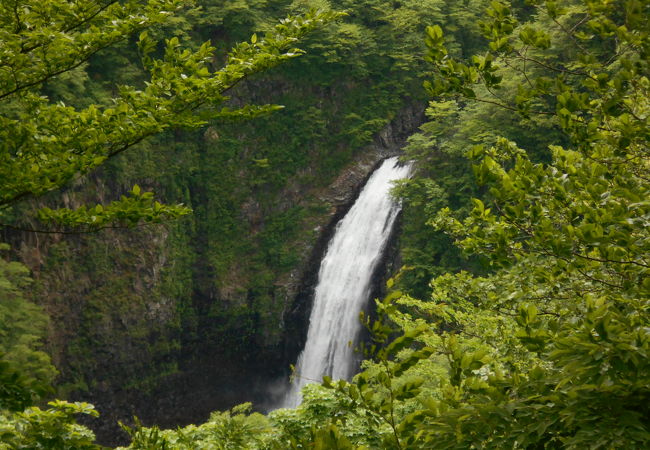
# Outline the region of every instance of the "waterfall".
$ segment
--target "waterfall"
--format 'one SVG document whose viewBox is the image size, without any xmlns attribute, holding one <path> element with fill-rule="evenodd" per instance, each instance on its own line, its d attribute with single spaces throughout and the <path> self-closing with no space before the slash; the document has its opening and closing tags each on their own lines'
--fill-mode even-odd
<svg viewBox="0 0 650 450">
<path fill-rule="evenodd" d="M 391 197 L 389 193 L 393 181 L 408 176 L 411 166 L 398 164 L 397 156 L 385 160 L 369 179 L 352 207 L 338 224 L 320 266 L 305 347 L 299 357 L 295 367 L 294 379 L 284 400 L 284 407 L 295 407 L 301 402 L 300 391 L 305 384 L 321 381 L 326 374 L 334 379 L 351 379 L 359 363 L 354 357 L 354 344 L 361 330 L 359 316 L 370 296 L 372 275 L 380 260 L 400 207 Z"/>
</svg>

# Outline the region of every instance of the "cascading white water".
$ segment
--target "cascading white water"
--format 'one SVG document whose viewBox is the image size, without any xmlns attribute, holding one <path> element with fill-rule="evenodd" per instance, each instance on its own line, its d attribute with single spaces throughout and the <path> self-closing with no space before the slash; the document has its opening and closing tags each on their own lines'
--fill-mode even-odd
<svg viewBox="0 0 650 450">
<path fill-rule="evenodd" d="M 305 384 L 321 381 L 326 374 L 334 379 L 350 379 L 356 369 L 353 344 L 361 330 L 359 313 L 364 307 L 370 294 L 372 275 L 381 257 L 400 207 L 389 195 L 392 181 L 409 176 L 410 165 L 399 165 L 397 158 L 393 157 L 385 160 L 371 176 L 353 206 L 338 224 L 320 266 L 306 344 L 297 362 L 293 382 L 284 400 L 284 407 L 296 407 L 301 401 L 300 390 Z"/>
</svg>

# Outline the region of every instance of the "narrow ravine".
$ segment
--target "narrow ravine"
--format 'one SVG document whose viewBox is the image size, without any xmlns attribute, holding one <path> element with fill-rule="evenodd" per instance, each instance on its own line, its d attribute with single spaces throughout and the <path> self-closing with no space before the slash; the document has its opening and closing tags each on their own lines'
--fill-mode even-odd
<svg viewBox="0 0 650 450">
<path fill-rule="evenodd" d="M 320 266 L 305 348 L 299 356 L 292 384 L 284 399 L 282 407 L 295 407 L 301 402 L 300 391 L 305 384 L 321 381 L 324 375 L 337 379 L 350 379 L 359 365 L 354 353 L 354 346 L 361 330 L 358 313 L 364 309 L 370 295 L 373 272 L 380 261 L 401 206 L 391 198 L 390 191 L 393 181 L 407 177 L 411 166 L 399 164 L 396 156 L 385 160 L 369 179 L 352 207 L 338 224 Z"/>
</svg>

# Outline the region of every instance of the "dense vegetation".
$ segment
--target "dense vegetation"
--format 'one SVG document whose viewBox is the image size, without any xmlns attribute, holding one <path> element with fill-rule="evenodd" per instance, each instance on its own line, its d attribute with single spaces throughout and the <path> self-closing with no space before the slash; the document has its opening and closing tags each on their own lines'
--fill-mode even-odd
<svg viewBox="0 0 650 450">
<path fill-rule="evenodd" d="M 272 211 L 270 205 L 298 173 L 298 184 L 324 185 L 399 109 L 405 97 L 420 98 L 420 77 L 431 100 L 427 112 L 430 120 L 410 140 L 403 157 L 417 161 L 417 176 L 395 188 L 405 205 L 401 242 L 404 267 L 389 283 L 392 292 L 378 304 L 379 320 L 367 323 L 374 341 L 367 347 L 363 371 L 350 382 L 328 380 L 306 388 L 302 406 L 261 415 L 246 405 L 213 414 L 206 423 L 173 430 L 132 426 L 130 448 L 647 448 L 650 444 L 649 224 L 648 159 L 650 3 L 643 0 L 587 0 L 507 2 L 386 2 L 370 0 L 362 4 L 342 1 L 336 8 L 347 8 L 348 17 L 311 34 L 304 46 L 310 53 L 271 71 L 263 81 L 242 86 L 236 102 L 249 98 L 285 104 L 285 111 L 256 119 L 249 124 L 210 125 L 216 140 L 207 155 L 189 134 L 166 139 L 189 144 L 177 168 L 156 179 L 157 157 L 170 165 L 180 151 L 155 155 L 157 141 L 139 149 L 138 157 L 119 159 L 105 170 L 125 183 L 135 158 L 148 162 L 142 170 L 175 201 L 184 201 L 195 208 L 192 235 L 202 237 L 203 253 L 191 254 L 183 246 L 183 224 L 171 230 L 179 258 L 209 261 L 210 272 L 197 279 L 186 273 L 190 288 L 163 279 L 161 286 L 180 294 L 187 289 L 207 293 L 232 270 L 232 261 L 241 262 L 240 279 L 258 274 L 249 291 L 260 290 L 296 263 L 282 237 L 304 233 L 301 224 L 319 211 L 317 203 Z M 74 422 L 75 413 L 97 414 L 88 404 L 53 401 L 46 410 L 31 406 L 55 373 L 39 346 L 48 317 L 24 297 L 29 273 L 20 263 L 1 261 L 2 365 L 0 435 L 6 448 L 95 448 L 92 432 Z M 21 79 L 6 75 L 8 98 L 2 106 L 3 119 L 16 125 L 2 128 L 7 187 L 2 219 L 16 228 L 28 226 L 20 217 L 35 206 L 15 203 L 23 191 L 37 196 L 104 161 L 115 142 L 103 131 L 88 142 L 85 128 L 70 156 L 57 147 L 30 144 L 31 139 L 48 138 L 37 121 L 66 121 L 88 104 L 74 109 L 48 101 L 74 94 L 60 84 L 29 81 L 52 68 L 44 58 L 43 69 L 26 71 L 25 95 L 14 96 Z M 81 232 L 108 226 L 163 220 L 187 212 L 183 206 L 161 206 L 136 186 L 121 201 L 101 207 L 41 211 L 40 218 Z M 151 33 L 216 33 L 210 24 L 227 23 L 227 39 L 245 39 L 249 30 L 264 30 L 268 19 L 287 5 L 258 2 L 205 3 L 203 12 L 192 10 Z M 253 197 L 260 203 L 264 219 L 254 240 L 228 242 L 249 232 L 236 216 L 237 207 Z M 220 182 L 201 185 L 202 196 L 220 201 L 188 203 L 180 173 L 191 168 L 202 183 L 218 173 Z M 161 67 L 161 75 L 177 81 L 172 68 L 192 59 L 170 40 Z M 226 313 L 211 306 L 212 313 L 236 322 L 251 317 L 242 304 Z M 171 115 L 169 126 L 199 126 L 195 115 Z M 2 32 L 28 35 L 35 30 L 7 19 Z M 142 91 L 121 88 L 123 98 L 157 94 L 155 82 Z M 115 296 L 118 302 L 103 309 L 132 306 L 119 300 L 119 282 L 97 298 Z M 239 47 L 279 55 L 264 46 L 274 35 Z M 43 167 L 11 176 L 9 163 L 35 164 Z M 57 242 L 58 265 L 75 256 L 70 249 Z M 193 67 L 205 82 L 215 74 L 197 62 Z M 298 32 L 320 17 L 312 15 L 295 21 Z M 328 101 L 306 94 L 315 91 L 346 97 Z M 274 86 L 279 98 L 254 93 L 265 85 Z M 248 308 L 268 308 L 262 292 Z M 114 108 L 116 114 L 148 113 L 141 105 L 131 111 Z M 51 112 L 51 116 L 30 113 L 29 105 Z M 188 302 L 182 321 L 198 312 Z M 252 262 L 239 259 L 253 247 L 256 251 Z M 25 154 L 11 133 L 25 138 Z M 309 177 L 305 170 L 316 165 L 323 171 Z M 120 53 L 108 54 L 103 61 L 120 60 Z M 316 138 L 321 145 L 297 151 Z M 152 48 L 145 34 L 139 48 Z M 106 312 L 101 310 L 91 317 L 98 323 Z M 78 130 L 58 125 L 44 130 Z M 86 243 L 94 253 L 103 247 Z M 370 89 L 354 89 L 364 81 Z M 313 5 L 294 3 L 297 10 Z"/>
</svg>

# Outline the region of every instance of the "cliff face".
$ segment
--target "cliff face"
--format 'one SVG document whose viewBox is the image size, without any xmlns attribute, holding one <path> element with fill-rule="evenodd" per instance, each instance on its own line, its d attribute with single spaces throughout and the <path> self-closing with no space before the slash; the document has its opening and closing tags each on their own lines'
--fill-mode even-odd
<svg viewBox="0 0 650 450">
<path fill-rule="evenodd" d="M 193 349 L 181 358 L 181 371 L 162 384 L 148 408 L 151 421 L 170 425 L 201 420 L 214 410 L 227 408 L 245 401 L 253 401 L 256 407 L 263 410 L 276 404 L 286 385 L 290 370 L 304 344 L 313 291 L 321 258 L 337 222 L 349 209 L 374 168 L 386 157 L 398 154 L 406 139 L 424 119 L 421 106 L 415 105 L 405 108 L 370 144 L 357 152 L 353 159 L 332 182 L 321 188 L 293 183 L 279 194 L 278 209 L 313 206 L 318 201 L 317 213 L 303 220 L 302 231 L 297 237 L 286 244 L 294 252 L 295 264 L 270 283 L 266 291 L 261 292 L 250 289 L 246 300 L 248 306 L 244 313 L 227 318 L 229 310 L 218 311 L 217 317 L 210 317 L 210 312 L 198 320 L 197 339 L 184 341 L 183 349 Z M 387 276 L 395 267 L 397 233 L 395 233 L 384 261 L 376 275 L 377 287 L 373 295 L 380 296 Z M 273 307 L 262 310 L 259 306 L 261 298 L 271 298 Z M 249 203 L 241 208 L 246 214 L 250 214 Z M 160 415 L 160 411 L 174 411 L 174 415 Z M 251 220 L 259 220 L 258 212 L 250 215 Z M 288 202 L 290 197 L 296 204 Z"/>
<path fill-rule="evenodd" d="M 47 348 L 59 370 L 59 396 L 94 403 L 102 415 L 93 425 L 102 443 L 115 443 L 124 438 L 116 424 L 118 419 L 128 423 L 134 414 L 145 422 L 171 426 L 204 420 L 211 411 L 251 400 L 262 408 L 273 400 L 272 385 L 283 383 L 304 339 L 310 296 L 320 259 L 337 219 L 347 211 L 372 169 L 381 159 L 398 153 L 407 136 L 424 120 L 421 105 L 405 107 L 365 146 L 350 150 L 343 141 L 327 148 L 336 163 L 324 164 L 317 146 L 304 152 L 310 157 L 290 176 L 280 176 L 253 163 L 256 150 L 248 141 L 255 131 L 239 128 L 209 128 L 197 136 L 163 137 L 142 154 L 134 169 L 134 160 L 126 157 L 90 179 L 49 200 L 67 207 L 128 189 L 133 170 L 139 172 L 138 183 L 191 205 L 195 215 L 177 223 L 75 236 L 20 234 L 9 236 L 21 258 L 30 268 L 36 281 L 30 297 L 43 306 L 51 318 Z M 178 141 L 194 143 L 197 149 L 179 148 Z M 161 155 L 153 152 L 163 144 L 167 147 Z M 224 156 L 236 144 L 238 151 Z M 309 116 L 301 118 L 305 123 L 313 119 Z"/>
</svg>

